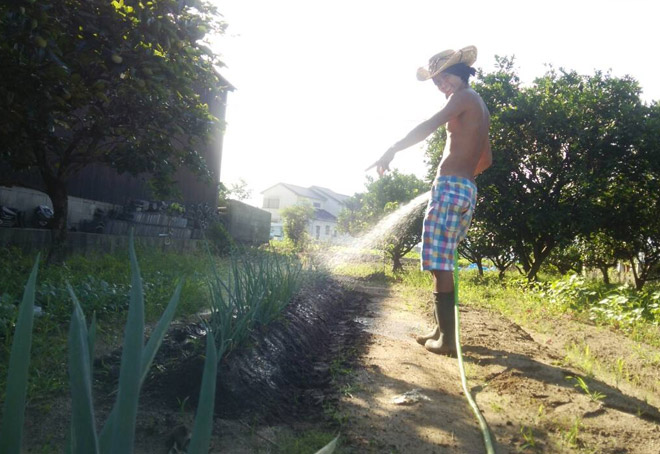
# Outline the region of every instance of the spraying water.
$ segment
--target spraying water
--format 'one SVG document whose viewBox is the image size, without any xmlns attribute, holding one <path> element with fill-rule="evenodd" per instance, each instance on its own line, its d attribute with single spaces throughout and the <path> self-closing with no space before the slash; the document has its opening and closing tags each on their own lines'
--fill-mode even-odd
<svg viewBox="0 0 660 454">
<path fill-rule="evenodd" d="M 430 197 L 430 191 L 427 191 L 386 216 L 374 227 L 363 235 L 357 238 L 352 238 L 341 242 L 339 250 L 325 255 L 326 264 L 332 267 L 344 264 L 360 258 L 366 251 L 375 247 L 385 237 L 389 234 L 397 231 L 405 223 L 407 219 L 415 215 L 416 211 L 421 205 L 425 205 L 428 201 Z"/>
</svg>

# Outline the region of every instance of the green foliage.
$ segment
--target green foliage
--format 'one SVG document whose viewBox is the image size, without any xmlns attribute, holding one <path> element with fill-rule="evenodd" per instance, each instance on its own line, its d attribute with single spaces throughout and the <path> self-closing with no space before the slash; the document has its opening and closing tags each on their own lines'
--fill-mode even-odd
<svg viewBox="0 0 660 454">
<path fill-rule="evenodd" d="M 224 183 L 219 183 L 218 188 L 218 192 L 219 206 L 224 206 L 230 198 L 239 201 L 245 200 L 250 198 L 253 192 L 247 187 L 247 183 L 244 179 L 239 179 L 239 182 L 231 184 L 228 188 Z"/>
<path fill-rule="evenodd" d="M 278 437 L 277 442 L 280 452 L 290 454 L 305 454 L 313 452 L 317 454 L 323 454 L 332 452 L 337 443 L 337 437 L 333 438 L 333 435 L 315 430 L 310 430 L 298 435 L 285 434 Z"/>
<path fill-rule="evenodd" d="M 146 345 L 143 344 L 144 328 L 144 297 L 137 260 L 131 234 L 129 249 L 131 264 L 131 292 L 123 346 L 117 399 L 102 431 L 97 434 L 92 397 L 92 367 L 96 328 L 95 317 L 88 330 L 82 309 L 73 289 L 68 287 L 74 306 L 69 333 L 69 371 L 72 400 L 71 435 L 70 445 L 67 451 L 76 454 L 123 452 L 132 452 L 138 401 L 140 389 L 167 329 L 174 315 L 181 291 L 181 283 L 176 289 L 167 307 Z M 3 422 L 0 440 L 4 452 L 11 454 L 20 452 L 28 368 L 32 335 L 32 322 L 36 282 L 37 259 L 25 291 L 10 360 L 7 395 L 3 411 Z M 207 453 L 212 426 L 215 385 L 218 357 L 213 336 L 209 334 L 207 345 L 207 357 L 199 400 L 201 404 L 197 412 L 190 453 Z"/>
<path fill-rule="evenodd" d="M 277 318 L 286 307 L 300 287 L 302 266 L 296 256 L 283 256 L 261 251 L 242 250 L 232 252 L 229 269 L 223 277 L 217 268 L 213 267 L 213 274 L 209 282 L 211 298 L 211 316 L 208 322 L 209 328 L 214 334 L 219 351 L 230 350 L 236 347 L 246 340 L 253 329 L 264 326 Z"/>
<path fill-rule="evenodd" d="M 70 320 L 71 300 L 67 287 L 67 281 L 79 299 L 82 310 L 87 313 L 94 313 L 103 326 L 103 330 L 99 333 L 104 339 L 116 336 L 128 303 L 130 289 L 128 264 L 121 257 L 127 253 L 126 249 L 115 254 L 71 255 L 64 264 L 44 267 L 40 270 L 40 278 L 35 287 L 35 303 L 42 313 L 34 322 L 33 349 L 34 357 L 31 363 L 28 391 L 34 400 L 38 401 L 54 393 L 60 393 L 66 386 L 66 330 L 61 327 L 66 326 Z M 207 258 L 196 253 L 166 253 L 138 247 L 142 266 L 142 283 L 145 293 L 145 316 L 147 321 L 155 322 L 165 308 L 181 276 L 186 276 L 186 280 L 182 282 L 182 298 L 177 308 L 177 316 L 187 316 L 198 312 L 209 300 L 206 276 L 207 268 Z M 35 258 L 35 254 L 25 254 L 13 248 L 0 255 L 0 344 L 0 390 L 4 390 L 4 386 L 10 349 L 25 275 L 29 273 Z"/>
<path fill-rule="evenodd" d="M 309 203 L 293 205 L 285 208 L 280 213 L 282 218 L 285 237 L 293 242 L 297 250 L 303 250 L 309 239 L 308 228 L 309 223 L 314 215 L 314 209 Z"/>
<path fill-rule="evenodd" d="M 235 245 L 234 241 L 224 224 L 219 222 L 215 222 L 209 226 L 205 233 L 206 238 L 208 241 L 210 250 L 216 255 L 223 256 L 229 254 L 231 250 Z"/>
<path fill-rule="evenodd" d="M 37 277 L 38 256 L 24 290 L 23 298 L 20 305 L 16 331 L 12 345 L 7 380 L 7 386 L 3 408 L 3 419 L 0 428 L 0 445 L 7 454 L 17 454 L 21 452 L 22 429 L 24 420 L 28 373 L 32 340 L 32 329 L 34 313 L 35 285 Z"/>
<path fill-rule="evenodd" d="M 627 286 L 620 286 L 614 291 L 593 304 L 589 309 L 590 314 L 592 319 L 600 323 L 610 323 L 625 327 L 632 327 L 637 323 L 646 321 L 660 326 L 660 290 L 649 290 L 635 291 Z"/>
<path fill-rule="evenodd" d="M 567 309 L 578 310 L 582 310 L 593 302 L 603 290 L 602 285 L 596 283 L 588 284 L 585 278 L 575 274 L 569 276 L 565 276 L 548 284 L 547 289 L 543 289 L 543 287 L 539 287 L 542 298 L 552 304 L 558 305 Z"/>
<path fill-rule="evenodd" d="M 566 242 L 568 243 L 561 244 L 554 248 L 547 259 L 547 263 L 557 270 L 559 274 L 564 275 L 570 272 L 581 273 L 583 269 L 582 255 L 579 247 L 576 242 Z"/>
</svg>

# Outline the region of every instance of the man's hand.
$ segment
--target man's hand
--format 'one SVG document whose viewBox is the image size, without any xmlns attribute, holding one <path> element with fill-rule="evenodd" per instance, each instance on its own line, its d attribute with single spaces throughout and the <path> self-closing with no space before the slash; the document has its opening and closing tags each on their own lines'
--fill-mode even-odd
<svg viewBox="0 0 660 454">
<path fill-rule="evenodd" d="M 393 158 L 396 152 L 391 148 L 389 148 L 380 159 L 375 162 L 364 171 L 370 170 L 371 168 L 376 167 L 378 175 L 382 177 L 386 170 L 390 170 L 389 165 Z"/>
</svg>

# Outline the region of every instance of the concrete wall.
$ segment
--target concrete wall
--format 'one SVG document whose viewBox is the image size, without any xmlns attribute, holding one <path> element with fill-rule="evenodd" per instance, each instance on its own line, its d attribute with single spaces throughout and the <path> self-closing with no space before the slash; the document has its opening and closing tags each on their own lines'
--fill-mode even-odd
<svg viewBox="0 0 660 454">
<path fill-rule="evenodd" d="M 227 216 L 227 228 L 232 238 L 238 242 L 253 244 L 261 244 L 269 242 L 270 233 L 271 213 L 235 200 L 229 200 Z"/>
<path fill-rule="evenodd" d="M 0 186 L 0 204 L 23 211 L 25 216 L 26 226 L 30 226 L 34 215 L 34 209 L 39 205 L 46 205 L 52 208 L 52 203 L 49 197 L 45 193 L 36 190 L 18 187 L 6 187 Z M 94 214 L 97 209 L 103 209 L 106 213 L 119 207 L 113 204 L 89 200 L 70 196 L 68 202 L 69 206 L 67 220 L 69 227 L 74 227 L 78 228 L 80 221 L 92 219 Z"/>
</svg>

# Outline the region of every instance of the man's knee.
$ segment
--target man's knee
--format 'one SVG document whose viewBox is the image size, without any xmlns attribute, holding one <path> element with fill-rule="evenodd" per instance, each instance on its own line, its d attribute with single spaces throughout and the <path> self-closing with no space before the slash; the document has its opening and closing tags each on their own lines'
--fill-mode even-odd
<svg viewBox="0 0 660 454">
<path fill-rule="evenodd" d="M 434 278 L 434 290 L 437 292 L 448 292 L 453 291 L 453 284 L 454 286 L 453 277 L 453 272 L 444 270 L 432 270 L 431 272 Z"/>
</svg>

